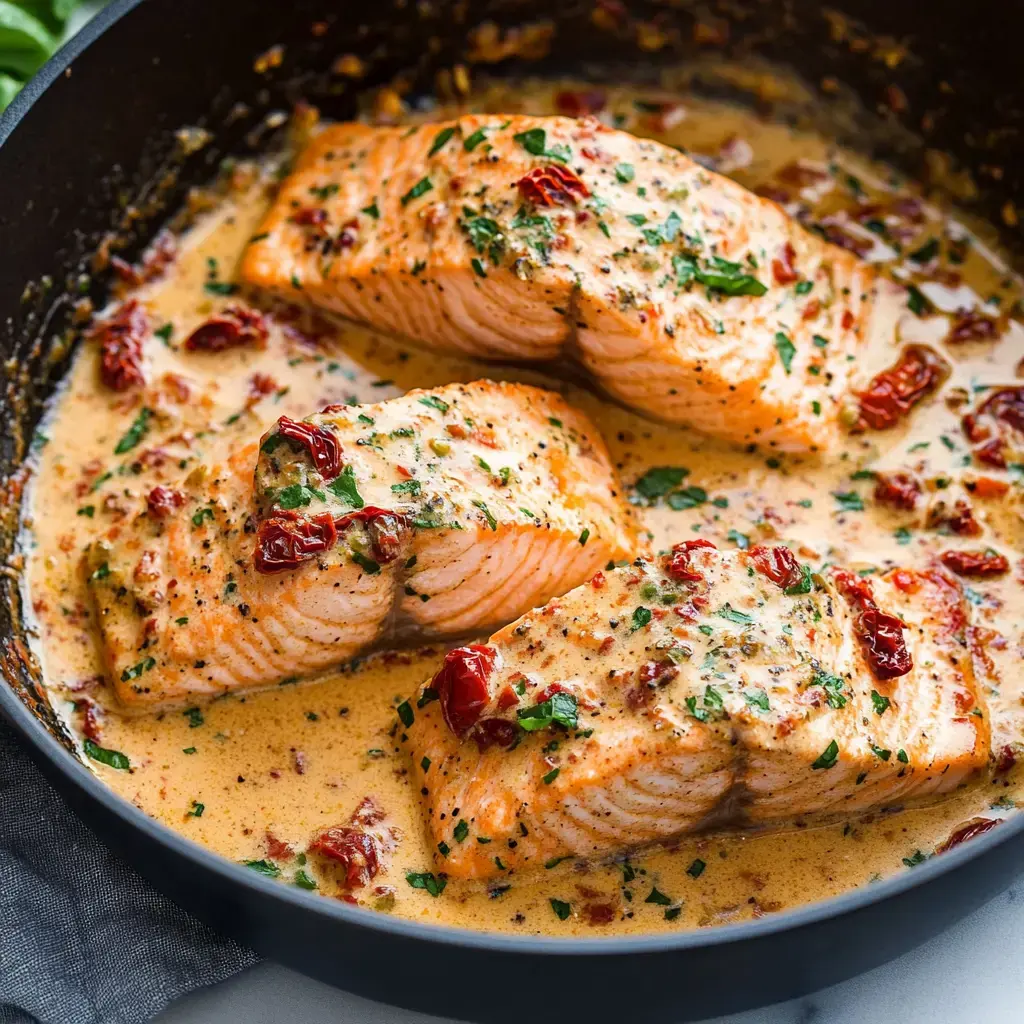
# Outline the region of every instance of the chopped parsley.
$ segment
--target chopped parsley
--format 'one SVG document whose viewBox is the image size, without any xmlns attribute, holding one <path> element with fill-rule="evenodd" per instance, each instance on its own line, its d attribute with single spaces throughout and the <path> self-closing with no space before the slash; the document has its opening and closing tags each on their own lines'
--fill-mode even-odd
<svg viewBox="0 0 1024 1024">
<path fill-rule="evenodd" d="M 437 898 L 444 891 L 447 881 L 444 875 L 435 876 L 432 872 L 423 872 L 419 873 L 411 872 L 406 874 L 406 881 L 412 888 L 426 890 L 432 897 Z"/>
<path fill-rule="evenodd" d="M 434 187 L 429 177 L 425 177 L 421 179 L 402 196 L 400 202 L 404 206 L 428 192 Z"/>
<path fill-rule="evenodd" d="M 513 136 L 514 141 L 532 155 L 546 157 L 565 164 L 571 158 L 571 153 L 568 147 L 560 144 L 547 148 L 546 131 L 541 128 L 534 128 Z"/>
<path fill-rule="evenodd" d="M 577 698 L 572 694 L 558 691 L 549 698 L 529 708 L 521 709 L 517 712 L 518 723 L 523 730 L 530 732 L 545 729 L 557 723 L 567 729 L 577 728 Z"/>
<path fill-rule="evenodd" d="M 124 454 L 137 446 L 148 433 L 150 421 L 153 415 L 152 410 L 144 406 L 140 411 L 131 425 L 115 446 L 114 453 L 118 455 Z"/>
<path fill-rule="evenodd" d="M 839 753 L 838 743 L 833 739 L 815 761 L 811 765 L 812 770 L 826 770 L 834 767 L 837 762 Z"/>
<path fill-rule="evenodd" d="M 455 132 L 455 126 L 450 126 L 441 130 L 435 138 L 428 153 L 428 157 L 432 156 L 445 146 L 447 142 L 451 139 Z"/>
<path fill-rule="evenodd" d="M 345 465 L 340 473 L 331 483 L 327 485 L 327 489 L 338 498 L 356 509 L 364 508 L 364 501 L 358 490 L 352 465 Z"/>
<path fill-rule="evenodd" d="M 550 904 L 554 913 L 559 920 L 564 921 L 571 915 L 571 907 L 570 903 L 559 900 L 555 898 L 550 898 Z"/>
<path fill-rule="evenodd" d="M 419 404 L 422 404 L 428 407 L 433 408 L 442 413 L 446 413 L 450 407 L 448 403 L 433 395 L 428 395 L 418 399 Z"/>
<path fill-rule="evenodd" d="M 264 859 L 260 860 L 249 860 L 242 862 L 245 866 L 267 877 L 274 878 L 280 877 L 281 873 L 280 868 L 272 861 Z"/>
<path fill-rule="evenodd" d="M 491 530 L 496 532 L 497 528 L 497 521 L 489 509 L 485 502 L 479 499 L 475 499 L 471 503 L 483 512 L 486 520 Z"/>
<path fill-rule="evenodd" d="M 129 758 L 123 753 L 119 751 L 101 747 L 90 739 L 86 738 L 83 745 L 84 750 L 88 757 L 98 762 L 118 770 L 129 770 L 131 766 Z"/>
<path fill-rule="evenodd" d="M 891 707 L 891 702 L 889 698 L 880 694 L 873 689 L 871 692 L 871 699 L 875 714 L 880 716 Z"/>
<path fill-rule="evenodd" d="M 706 864 L 701 858 L 696 858 L 687 869 L 687 874 L 695 879 L 700 877 L 705 870 Z"/>
<path fill-rule="evenodd" d="M 785 333 L 780 331 L 775 334 L 775 347 L 787 375 L 791 374 L 792 361 L 796 351 L 795 346 L 790 338 Z"/>
<path fill-rule="evenodd" d="M 845 512 L 864 511 L 864 506 L 863 501 L 859 493 L 855 491 L 848 492 L 832 492 L 839 511 Z"/>
</svg>

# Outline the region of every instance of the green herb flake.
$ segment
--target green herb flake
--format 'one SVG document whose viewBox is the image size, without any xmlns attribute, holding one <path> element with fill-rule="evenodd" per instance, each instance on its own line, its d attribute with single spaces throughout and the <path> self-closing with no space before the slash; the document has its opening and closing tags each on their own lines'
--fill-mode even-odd
<svg viewBox="0 0 1024 1024">
<path fill-rule="evenodd" d="M 399 718 L 403 725 L 407 728 L 413 724 L 414 718 L 414 713 L 409 701 L 403 701 L 396 709 Z"/>
<path fill-rule="evenodd" d="M 833 739 L 815 761 L 811 765 L 812 770 L 824 770 L 831 769 L 837 763 L 839 752 L 838 743 Z"/>
<path fill-rule="evenodd" d="M 460 818 L 453 831 L 453 837 L 456 842 L 461 843 L 468 837 L 469 831 L 469 827 L 468 822 L 464 819 Z"/>
<path fill-rule="evenodd" d="M 657 466 L 648 470 L 635 482 L 634 487 L 638 494 L 650 501 L 656 500 L 680 485 L 684 478 L 689 474 L 689 470 L 683 467 Z"/>
<path fill-rule="evenodd" d="M 400 201 L 403 206 L 429 192 L 434 187 L 429 177 L 425 177 L 421 179 L 402 196 Z"/>
<path fill-rule="evenodd" d="M 147 407 L 142 407 L 135 419 L 124 435 L 120 439 L 114 449 L 114 453 L 118 455 L 124 454 L 136 447 L 149 432 L 149 424 L 154 412 Z"/>
<path fill-rule="evenodd" d="M 706 867 L 706 863 L 701 859 L 697 857 L 690 865 L 687 869 L 687 874 L 694 879 L 699 878 L 703 873 Z"/>
<path fill-rule="evenodd" d="M 615 173 L 617 180 L 621 183 L 626 184 L 633 181 L 635 176 L 635 170 L 633 165 L 628 163 L 621 163 L 615 166 Z"/>
<path fill-rule="evenodd" d="M 541 778 L 545 785 L 550 785 L 557 778 L 560 773 L 560 768 L 556 767 Z"/>
<path fill-rule="evenodd" d="M 859 493 L 855 491 L 848 492 L 832 492 L 834 498 L 836 502 L 838 510 L 842 512 L 851 512 L 864 511 L 864 503 Z"/>
<path fill-rule="evenodd" d="M 496 532 L 497 528 L 497 521 L 484 501 L 475 498 L 472 502 L 472 504 L 483 512 L 486 520 L 491 530 Z"/>
<path fill-rule="evenodd" d="M 280 868 L 272 861 L 265 859 L 260 860 L 247 860 L 243 862 L 245 866 L 269 878 L 278 878 L 281 874 Z"/>
<path fill-rule="evenodd" d="M 795 346 L 790 338 L 785 333 L 780 331 L 775 334 L 775 347 L 787 375 L 791 374 L 792 361 L 796 352 Z"/>
<path fill-rule="evenodd" d="M 658 890 L 656 886 L 652 886 L 652 890 L 645 900 L 645 903 L 663 906 L 670 906 L 673 901 L 670 897 Z"/>
<path fill-rule="evenodd" d="M 450 404 L 433 395 L 428 395 L 418 399 L 418 403 L 434 409 L 442 413 L 446 413 L 450 409 Z"/>
<path fill-rule="evenodd" d="M 406 881 L 412 888 L 425 890 L 434 898 L 440 897 L 447 883 L 447 879 L 442 875 L 436 876 L 430 872 L 411 872 L 406 874 Z"/>
<path fill-rule="evenodd" d="M 635 632 L 649 625 L 652 619 L 652 613 L 650 609 L 642 606 L 635 608 L 632 615 L 630 633 Z"/>
<path fill-rule="evenodd" d="M 571 907 L 570 903 L 559 900 L 555 898 L 550 898 L 549 902 L 554 913 L 559 920 L 563 921 L 567 920 L 571 913 Z"/>
<path fill-rule="evenodd" d="M 326 488 L 336 497 L 356 509 L 364 508 L 364 500 L 358 490 L 352 465 L 346 465 L 337 477 Z"/>
<path fill-rule="evenodd" d="M 305 870 L 300 868 L 296 870 L 292 878 L 293 884 L 299 888 L 309 891 L 317 890 L 318 884 L 307 874 Z"/>
<path fill-rule="evenodd" d="M 450 126 L 441 130 L 435 138 L 428 153 L 428 157 L 431 157 L 444 147 L 454 134 L 455 130 L 455 126 Z"/>
<path fill-rule="evenodd" d="M 528 732 L 538 731 L 549 727 L 557 723 L 567 729 L 573 729 L 577 727 L 578 706 L 576 697 L 572 693 L 556 692 L 549 698 L 529 708 L 521 709 L 516 713 L 520 727 Z"/>
<path fill-rule="evenodd" d="M 102 747 L 86 737 L 83 746 L 86 755 L 93 760 L 118 770 L 129 770 L 131 766 L 129 758 L 122 752 Z"/>
<path fill-rule="evenodd" d="M 891 702 L 889 698 L 880 694 L 872 688 L 871 695 L 871 699 L 875 714 L 880 716 L 891 707 Z"/>
</svg>

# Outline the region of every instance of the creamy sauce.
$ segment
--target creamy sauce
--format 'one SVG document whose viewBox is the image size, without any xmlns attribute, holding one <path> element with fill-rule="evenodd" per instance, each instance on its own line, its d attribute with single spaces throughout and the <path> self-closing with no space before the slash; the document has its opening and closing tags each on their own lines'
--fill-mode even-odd
<svg viewBox="0 0 1024 1024">
<path fill-rule="evenodd" d="M 941 395 L 895 430 L 852 438 L 844 457 L 827 462 L 735 450 L 692 433 L 646 420 L 575 386 L 530 370 L 506 369 L 437 355 L 345 323 L 312 344 L 275 322 L 266 349 L 241 348 L 218 354 L 185 352 L 181 342 L 225 300 L 209 282 L 231 282 L 237 262 L 267 206 L 272 173 L 240 169 L 223 201 L 193 226 L 167 274 L 137 291 L 156 325 L 170 325 L 146 340 L 146 405 L 156 412 L 137 448 L 113 454 L 144 404 L 137 394 L 118 395 L 99 383 L 96 345 L 84 344 L 46 429 L 27 527 L 31 556 L 30 587 L 42 658 L 55 706 L 78 734 L 84 720 L 72 703 L 86 696 L 98 704 L 102 748 L 124 752 L 130 771 L 89 762 L 113 789 L 155 818 L 234 861 L 249 861 L 333 897 L 342 892 L 331 869 L 282 850 L 303 851 L 319 828 L 346 822 L 361 798 L 372 794 L 401 838 L 384 874 L 354 894 L 359 903 L 414 919 L 515 933 L 614 934 L 674 930 L 749 918 L 843 892 L 912 865 L 972 816 L 1001 817 L 1014 806 L 1015 773 L 997 775 L 936 805 L 770 834 L 706 834 L 610 866 L 567 862 L 537 873 L 510 874 L 501 886 L 451 881 L 438 898 L 407 883 L 406 873 L 437 870 L 418 795 L 418 778 L 394 732 L 396 708 L 437 667 L 442 650 L 375 656 L 319 679 L 223 698 L 199 709 L 136 717 L 119 715 L 105 689 L 83 558 L 85 545 L 117 528 L 121 503 L 256 438 L 282 414 L 299 419 L 332 402 L 374 402 L 411 389 L 493 376 L 554 387 L 591 416 L 602 430 L 625 484 L 632 485 L 654 466 L 688 469 L 671 502 L 659 497 L 643 510 L 654 551 L 698 534 L 725 547 L 778 539 L 815 566 L 833 561 L 870 572 L 896 565 L 924 566 L 948 548 L 994 548 L 1010 559 L 1013 569 L 999 578 L 968 582 L 977 626 L 984 627 L 999 683 L 986 693 L 997 752 L 1024 736 L 1024 681 L 1019 677 L 1024 601 L 1020 566 L 1022 500 L 1020 475 L 972 463 L 955 401 L 960 387 L 972 402 L 984 386 L 1015 384 L 1024 336 L 1015 321 L 1001 321 L 1001 339 L 945 346 L 946 321 L 921 329 L 954 367 Z M 624 128 L 716 158 L 719 168 L 749 187 L 787 187 L 793 211 L 804 201 L 818 220 L 878 201 L 890 209 L 900 185 L 888 170 L 833 150 L 827 140 L 759 120 L 748 112 L 690 97 L 654 112 L 625 90 L 610 90 L 605 115 Z M 978 306 L 994 316 L 1015 306 L 1021 289 L 1016 278 L 960 224 L 924 203 L 920 223 L 886 218 L 886 210 L 843 223 L 848 233 L 864 240 L 866 258 L 888 263 L 900 280 L 913 280 L 938 311 Z M 1010 483 L 1006 496 L 984 499 L 966 493 L 985 534 L 961 538 L 925 525 L 923 510 L 939 491 L 951 502 L 981 476 Z M 929 484 L 918 512 L 895 512 L 873 501 L 868 471 L 912 470 Z M 553 91 L 542 86 L 480 93 L 472 110 L 553 112 Z M 597 926 L 580 909 L 588 899 L 613 903 L 615 920 Z M 931 238 L 944 239 L 940 266 L 907 259 Z M 783 170 L 795 162 L 827 172 L 794 185 Z M 255 374 L 273 378 L 264 395 L 249 397 Z M 648 900 L 653 887 L 670 898 L 671 908 Z M 553 909 L 552 898 L 572 907 L 565 921 Z M 950 239 L 961 239 L 958 260 L 949 263 Z"/>
</svg>

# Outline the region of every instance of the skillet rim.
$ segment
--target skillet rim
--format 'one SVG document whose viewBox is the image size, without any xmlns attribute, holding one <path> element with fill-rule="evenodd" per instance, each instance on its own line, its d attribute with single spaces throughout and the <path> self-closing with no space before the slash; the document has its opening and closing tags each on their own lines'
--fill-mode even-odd
<svg viewBox="0 0 1024 1024">
<path fill-rule="evenodd" d="M 291 905 L 298 911 L 314 912 L 349 926 L 364 927 L 407 940 L 509 954 L 575 956 L 615 956 L 662 953 L 728 946 L 806 928 L 824 921 L 838 919 L 895 897 L 950 873 L 1024 833 L 1024 811 L 1016 813 L 988 833 L 917 866 L 875 883 L 867 883 L 827 899 L 804 904 L 756 920 L 676 932 L 609 938 L 520 936 L 417 922 L 323 898 L 271 880 L 205 848 L 144 813 L 105 784 L 84 762 L 65 749 L 5 682 L 0 682 L 0 711 L 37 761 L 45 758 L 84 797 L 101 805 L 125 826 L 142 833 L 177 856 L 218 877 L 220 881 Z M 0 146 L 4 145 L 49 87 L 70 68 L 76 58 L 144 0 L 113 0 L 50 58 L 0 116 Z M 92 832 L 90 822 L 78 816 Z"/>
</svg>

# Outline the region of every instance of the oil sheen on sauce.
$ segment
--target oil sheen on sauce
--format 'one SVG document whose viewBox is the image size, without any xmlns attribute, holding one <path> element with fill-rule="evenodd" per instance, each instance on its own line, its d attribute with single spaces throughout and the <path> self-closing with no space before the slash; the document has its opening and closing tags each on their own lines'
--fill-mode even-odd
<svg viewBox="0 0 1024 1024">
<path fill-rule="evenodd" d="M 139 414 L 139 398 L 115 394 L 99 382 L 96 345 L 85 343 L 47 424 L 26 532 L 38 645 L 56 708 L 81 737 L 83 696 L 94 702 L 101 747 L 125 753 L 130 771 L 89 761 L 106 783 L 153 817 L 222 855 L 334 899 L 342 893 L 332 870 L 301 853 L 319 829 L 346 822 L 361 799 L 372 795 L 401 835 L 386 872 L 355 896 L 362 905 L 418 920 L 516 933 L 602 935 L 674 930 L 747 919 L 842 892 L 914 866 L 969 818 L 1005 816 L 1014 807 L 1015 772 L 1001 772 L 939 804 L 781 832 L 705 834 L 606 866 L 571 861 L 495 884 L 450 881 L 439 896 L 408 884 L 406 874 L 435 870 L 419 801 L 418 784 L 396 733 L 396 708 L 438 665 L 443 649 L 373 656 L 313 681 L 288 681 L 263 693 L 227 696 L 204 707 L 131 718 L 118 715 L 98 678 L 101 667 L 82 557 L 83 547 L 117 523 L 123 497 L 184 476 L 191 468 L 258 436 L 282 414 L 300 419 L 330 402 L 376 402 L 418 388 L 494 375 L 557 388 L 598 422 L 627 487 L 655 466 L 687 470 L 670 495 L 647 499 L 633 487 L 656 550 L 697 534 L 725 547 L 772 540 L 789 543 L 810 563 L 840 562 L 869 573 L 896 564 L 923 565 L 949 547 L 994 548 L 1010 560 L 1012 571 L 996 579 L 969 582 L 968 593 L 1000 680 L 987 697 L 997 754 L 1024 737 L 1024 686 L 1018 672 L 1024 636 L 1024 584 L 1020 562 L 1023 467 L 995 470 L 973 461 L 960 422 L 965 406 L 990 386 L 1018 384 L 1024 332 L 1003 315 L 1000 338 L 940 345 L 954 370 L 941 395 L 899 429 L 855 438 L 842 458 L 828 461 L 737 450 L 639 417 L 563 380 L 431 354 L 348 323 L 314 339 L 274 320 L 268 346 L 215 353 L 185 351 L 182 340 L 223 301 L 239 258 L 267 206 L 272 172 L 238 167 L 224 198 L 191 227 L 169 272 L 137 292 L 160 329 L 147 342 L 151 366 L 146 401 L 155 413 L 137 447 L 114 453 Z M 907 282 L 941 312 L 971 308 L 995 319 L 1016 308 L 1021 285 L 993 252 L 955 218 L 913 198 L 917 191 L 888 171 L 835 150 L 827 140 L 758 119 L 749 112 L 685 95 L 672 101 L 611 87 L 600 115 L 619 126 L 712 158 L 719 170 L 798 208 Z M 925 524 L 921 513 L 897 513 L 873 500 L 873 471 L 913 470 L 936 491 L 968 500 L 984 535 L 965 539 Z M 483 89 L 468 109 L 551 113 L 568 102 L 551 85 L 533 84 L 517 90 Z M 609 922 L 586 913 L 597 902 L 615 908 Z M 649 899 L 655 888 L 670 904 Z"/>
</svg>

